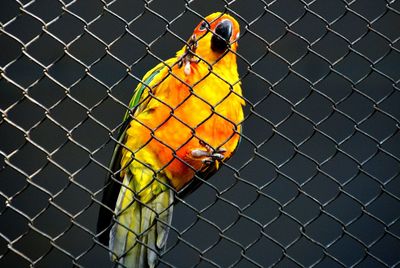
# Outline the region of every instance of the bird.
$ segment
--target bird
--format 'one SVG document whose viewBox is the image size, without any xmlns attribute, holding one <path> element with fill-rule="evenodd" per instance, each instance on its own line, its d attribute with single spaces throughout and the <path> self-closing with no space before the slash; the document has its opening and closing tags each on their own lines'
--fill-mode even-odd
<svg viewBox="0 0 400 268">
<path fill-rule="evenodd" d="M 195 190 L 200 184 L 218 171 L 223 163 L 232 157 L 240 142 L 244 115 L 243 109 L 245 105 L 237 65 L 237 52 L 240 29 L 238 21 L 227 13 L 215 12 L 202 19 L 184 46 L 171 58 L 158 64 L 146 73 L 135 89 L 119 131 L 109 169 L 109 175 L 105 186 L 97 224 L 98 240 L 108 247 L 112 261 L 119 267 L 156 267 L 165 248 L 171 224 L 174 204 L 177 196 Z"/>
</svg>

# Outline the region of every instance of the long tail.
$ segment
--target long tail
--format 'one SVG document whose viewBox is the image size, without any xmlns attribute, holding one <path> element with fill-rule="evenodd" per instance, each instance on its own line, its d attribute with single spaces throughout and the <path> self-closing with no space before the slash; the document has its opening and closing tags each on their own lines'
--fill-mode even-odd
<svg viewBox="0 0 400 268">
<path fill-rule="evenodd" d="M 163 184 L 155 180 L 144 187 L 135 180 L 134 176 L 130 172 L 124 176 L 124 181 L 120 191 L 115 209 L 115 214 L 114 223 L 110 232 L 110 239 L 109 243 L 112 254 L 112 260 L 116 263 L 118 267 L 138 268 L 147 267 L 155 267 L 158 262 L 158 256 L 166 245 L 169 228 L 172 219 L 174 192 Z"/>
</svg>

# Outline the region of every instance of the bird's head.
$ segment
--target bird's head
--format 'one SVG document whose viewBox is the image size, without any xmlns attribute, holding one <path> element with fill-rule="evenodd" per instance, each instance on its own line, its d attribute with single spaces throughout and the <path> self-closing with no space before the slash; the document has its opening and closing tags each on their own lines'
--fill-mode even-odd
<svg viewBox="0 0 400 268">
<path fill-rule="evenodd" d="M 236 51 L 238 46 L 237 41 L 240 34 L 239 23 L 231 16 L 227 14 L 217 12 L 208 16 L 198 24 L 188 42 L 184 51 L 188 54 L 193 54 L 194 58 L 206 61 L 210 64 L 214 64 L 224 58 L 229 54 L 232 56 Z"/>
</svg>

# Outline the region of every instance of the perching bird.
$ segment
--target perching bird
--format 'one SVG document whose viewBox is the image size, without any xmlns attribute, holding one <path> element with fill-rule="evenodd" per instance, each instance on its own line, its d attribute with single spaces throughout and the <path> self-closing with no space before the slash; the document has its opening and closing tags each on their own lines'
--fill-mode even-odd
<svg viewBox="0 0 400 268">
<path fill-rule="evenodd" d="M 206 179 L 215 173 L 223 162 L 230 158 L 236 149 L 240 140 L 241 124 L 244 118 L 243 111 L 244 102 L 238 74 L 236 60 L 237 40 L 239 36 L 239 24 L 232 16 L 221 13 L 213 13 L 200 22 L 185 46 L 172 58 L 159 64 L 148 72 L 136 89 L 129 105 L 131 110 L 126 114 L 114 152 L 110 168 L 112 172 L 106 184 L 98 222 L 99 241 L 109 246 L 112 260 L 120 267 L 155 267 L 165 245 L 172 216 L 174 195 L 183 191 L 189 183 L 195 180 L 196 176 Z"/>
</svg>

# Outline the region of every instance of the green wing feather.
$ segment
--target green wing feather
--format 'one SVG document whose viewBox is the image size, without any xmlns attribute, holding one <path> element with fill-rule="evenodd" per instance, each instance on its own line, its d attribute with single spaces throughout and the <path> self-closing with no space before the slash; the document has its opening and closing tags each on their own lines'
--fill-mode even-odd
<svg viewBox="0 0 400 268">
<path fill-rule="evenodd" d="M 136 88 L 133 96 L 129 103 L 129 111 L 126 112 L 117 137 L 117 142 L 114 149 L 109 168 L 110 172 L 104 187 L 104 191 L 97 224 L 97 231 L 99 234 L 98 240 L 102 243 L 108 246 L 109 238 L 109 233 L 112 223 L 112 219 L 119 192 L 122 184 L 122 180 L 119 176 L 121 156 L 121 149 L 125 139 L 126 132 L 129 126 L 130 120 L 130 114 L 134 114 L 138 109 L 143 110 L 148 103 L 143 101 L 148 95 L 146 88 L 149 88 L 152 83 L 156 81 L 157 75 L 159 75 L 162 69 L 166 67 L 164 64 L 160 64 L 151 70 L 144 76 L 143 81 Z"/>
<path fill-rule="evenodd" d="M 148 88 L 154 79 L 160 72 L 165 66 L 163 64 L 162 66 L 158 66 L 151 71 L 150 72 L 150 73 L 145 75 L 144 80 L 143 82 L 139 84 L 129 104 L 129 109 L 134 113 L 136 109 L 140 106 L 144 106 L 147 104 L 140 105 L 142 100 L 149 94 L 142 94 L 144 93 L 146 88 Z M 123 122 L 124 121 L 129 118 L 129 111 L 126 111 Z"/>
</svg>

